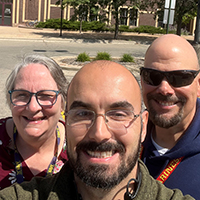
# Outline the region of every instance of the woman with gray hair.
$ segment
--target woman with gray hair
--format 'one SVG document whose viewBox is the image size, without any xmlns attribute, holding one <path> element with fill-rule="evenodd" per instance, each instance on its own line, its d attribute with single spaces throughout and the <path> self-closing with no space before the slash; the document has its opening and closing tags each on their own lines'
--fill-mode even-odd
<svg viewBox="0 0 200 200">
<path fill-rule="evenodd" d="M 6 83 L 7 101 L 11 110 L 12 117 L 0 119 L 0 189 L 7 187 L 16 182 L 20 183 L 24 181 L 28 181 L 35 176 L 49 176 L 59 171 L 67 158 L 65 147 L 65 125 L 60 113 L 64 110 L 68 83 L 60 67 L 53 59 L 39 55 L 28 55 L 23 58 L 22 62 L 15 66 L 15 67 L 8 78 Z"/>
</svg>

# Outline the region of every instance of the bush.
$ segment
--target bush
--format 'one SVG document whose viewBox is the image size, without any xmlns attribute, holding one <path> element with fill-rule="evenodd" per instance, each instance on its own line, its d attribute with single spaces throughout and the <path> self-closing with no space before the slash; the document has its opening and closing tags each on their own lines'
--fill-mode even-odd
<svg viewBox="0 0 200 200">
<path fill-rule="evenodd" d="M 120 25 L 119 28 L 119 32 L 135 32 L 139 33 L 160 34 L 165 34 L 166 32 L 166 30 L 160 27 L 156 28 L 156 27 L 144 25 L 139 27 L 134 28 L 130 28 L 129 26 L 124 25 Z M 82 31 L 86 31 L 90 30 L 96 32 L 109 32 L 107 31 L 114 32 L 115 30 L 115 26 L 112 26 L 108 27 L 105 23 L 98 21 L 90 21 L 92 22 L 83 21 L 82 24 Z M 49 19 L 45 22 L 39 22 L 36 26 L 36 27 L 41 28 L 47 28 L 60 29 L 61 19 Z M 75 21 L 71 20 L 69 21 L 65 19 L 62 19 L 62 29 L 65 30 L 69 30 L 78 31 L 80 28 L 80 21 Z"/>
<path fill-rule="evenodd" d="M 106 26 L 106 24 L 98 21 L 86 22 L 88 21 L 83 21 L 82 24 L 82 30 L 85 31 L 91 30 L 97 32 L 103 31 L 107 31 L 109 30 Z M 35 27 L 42 28 L 47 28 L 60 29 L 61 19 L 49 19 L 45 22 L 39 22 L 37 26 Z M 72 30 L 76 31 L 80 29 L 80 21 L 69 21 L 65 19 L 62 19 L 62 29 L 68 30 Z"/>
<path fill-rule="evenodd" d="M 143 33 L 148 33 L 153 34 L 157 33 L 160 34 L 165 34 L 166 31 L 160 27 L 157 28 L 157 27 L 150 26 L 144 25 L 143 26 L 137 27 L 133 29 L 134 32 Z"/>
<path fill-rule="evenodd" d="M 105 52 L 99 52 L 98 54 L 97 52 L 97 56 L 93 59 L 96 60 L 111 60 L 111 57 L 109 53 Z"/>
<path fill-rule="evenodd" d="M 120 25 L 119 27 L 119 31 L 122 32 L 129 32 L 129 26 L 125 25 Z"/>
<path fill-rule="evenodd" d="M 121 57 L 121 62 L 135 62 L 133 57 L 129 54 L 124 54 L 122 58 Z"/>
<path fill-rule="evenodd" d="M 83 62 L 90 61 L 90 59 L 89 55 L 84 52 L 85 53 L 80 53 L 77 58 L 76 61 Z"/>
</svg>

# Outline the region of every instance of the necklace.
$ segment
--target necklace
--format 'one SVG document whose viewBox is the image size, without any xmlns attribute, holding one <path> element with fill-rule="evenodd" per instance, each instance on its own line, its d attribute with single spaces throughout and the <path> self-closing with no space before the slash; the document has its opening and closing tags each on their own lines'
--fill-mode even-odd
<svg viewBox="0 0 200 200">
<path fill-rule="evenodd" d="M 14 147 L 14 153 L 15 163 L 15 167 L 17 183 L 22 183 L 24 180 L 22 168 L 22 164 L 21 157 L 17 149 L 16 144 L 16 138 L 18 133 L 15 124 L 14 127 L 13 131 Z M 46 177 L 47 176 L 51 176 L 53 174 L 53 170 L 57 160 L 58 151 L 58 147 L 56 151 L 56 152 L 49 165 L 47 169 Z M 60 134 L 58 126 L 57 126 L 56 130 L 57 146 L 59 146 L 60 142 Z"/>
</svg>

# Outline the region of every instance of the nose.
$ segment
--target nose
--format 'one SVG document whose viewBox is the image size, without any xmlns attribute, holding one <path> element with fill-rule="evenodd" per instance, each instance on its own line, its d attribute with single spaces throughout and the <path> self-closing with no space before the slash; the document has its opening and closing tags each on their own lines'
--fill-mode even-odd
<svg viewBox="0 0 200 200">
<path fill-rule="evenodd" d="M 94 123 L 91 128 L 90 128 L 88 132 L 88 136 L 90 139 L 95 141 L 99 143 L 105 140 L 106 140 L 110 139 L 112 135 L 108 128 L 106 124 L 106 120 L 104 115 L 102 114 L 98 114 L 96 117 L 96 119 Z"/>
<path fill-rule="evenodd" d="M 37 101 L 36 96 L 34 95 L 32 95 L 30 101 L 27 106 L 27 110 L 28 109 L 32 112 L 37 112 L 35 111 L 41 110 L 42 107 L 41 107 Z"/>
<path fill-rule="evenodd" d="M 163 79 L 160 84 L 157 88 L 158 93 L 160 93 L 164 95 L 172 95 L 174 93 L 174 89 L 173 88 L 168 82 L 166 79 Z"/>
</svg>

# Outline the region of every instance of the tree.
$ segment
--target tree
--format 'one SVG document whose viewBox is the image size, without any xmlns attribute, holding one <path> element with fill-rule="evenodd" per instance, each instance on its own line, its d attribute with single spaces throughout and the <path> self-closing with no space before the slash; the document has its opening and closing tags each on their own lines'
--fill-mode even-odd
<svg viewBox="0 0 200 200">
<path fill-rule="evenodd" d="M 176 0 L 176 4 L 175 11 L 174 21 L 177 26 L 176 34 L 179 35 L 181 35 L 181 30 L 183 22 L 183 18 L 187 16 L 194 17 L 197 10 L 198 0 Z M 157 8 L 159 8 L 159 12 L 164 12 L 165 0 L 143 0 L 143 5 L 144 3 L 146 8 L 149 7 L 155 11 L 155 14 L 159 13 Z"/>
<path fill-rule="evenodd" d="M 61 17 L 60 30 L 60 36 L 62 36 L 62 25 L 63 13 L 64 7 L 65 7 L 63 3 L 63 0 L 60 0 L 56 2 L 56 5 L 60 5 L 61 11 Z"/>
<path fill-rule="evenodd" d="M 98 4 L 103 8 L 107 7 L 112 10 L 112 13 L 114 17 L 115 21 L 115 28 L 114 39 L 117 39 L 118 37 L 119 28 L 120 16 L 120 7 L 125 6 L 123 5 L 130 7 L 139 8 L 141 4 L 142 5 L 140 0 L 98 0 Z"/>
<path fill-rule="evenodd" d="M 68 6 L 66 5 L 70 5 L 73 6 L 74 10 L 74 18 L 78 16 L 79 16 L 80 25 L 80 29 L 79 30 L 81 34 L 82 30 L 82 23 L 84 19 L 85 16 L 87 16 L 88 8 L 92 1 L 88 0 L 62 0 L 63 7 Z M 61 0 L 58 0 L 56 3 L 56 5 L 60 5 Z"/>
<path fill-rule="evenodd" d="M 84 18 L 84 16 L 86 16 L 88 12 L 88 9 L 94 13 L 97 13 L 99 10 L 94 7 L 97 5 L 98 5 L 102 8 L 100 9 L 103 10 L 106 8 L 108 8 L 108 10 L 112 9 L 112 15 L 114 16 L 115 22 L 115 28 L 114 39 L 117 39 L 118 37 L 120 17 L 120 7 L 126 5 L 126 7 L 140 8 L 140 6 L 143 6 L 147 4 L 143 3 L 142 5 L 141 0 L 63 0 L 63 5 L 69 5 L 69 4 L 74 7 L 75 12 L 74 16 L 79 16 L 80 24 L 80 31 L 81 33 L 82 22 Z M 59 5 L 61 0 L 58 0 L 56 4 Z M 103 14 L 102 17 L 105 21 L 105 18 Z M 99 20 L 101 17 L 101 15 L 99 15 Z"/>
</svg>

